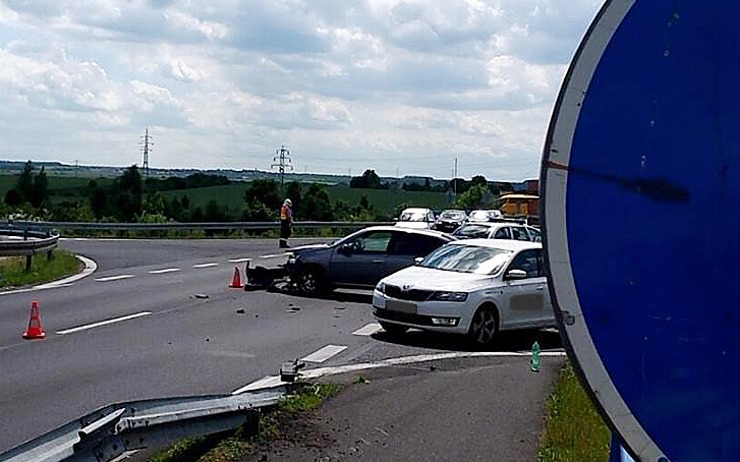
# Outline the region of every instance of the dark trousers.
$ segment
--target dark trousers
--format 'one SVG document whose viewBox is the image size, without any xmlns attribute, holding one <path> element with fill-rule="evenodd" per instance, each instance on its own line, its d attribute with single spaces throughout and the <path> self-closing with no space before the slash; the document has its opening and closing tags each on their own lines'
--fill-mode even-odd
<svg viewBox="0 0 740 462">
<path fill-rule="evenodd" d="M 279 241 L 280 247 L 287 247 L 288 245 L 287 241 L 291 234 L 292 230 L 289 220 L 281 220 L 280 233 L 280 237 Z"/>
</svg>

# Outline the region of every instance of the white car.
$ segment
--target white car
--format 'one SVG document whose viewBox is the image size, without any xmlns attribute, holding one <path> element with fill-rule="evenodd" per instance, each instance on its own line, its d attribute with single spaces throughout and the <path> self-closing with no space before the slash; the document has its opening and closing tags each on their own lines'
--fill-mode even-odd
<svg viewBox="0 0 740 462">
<path fill-rule="evenodd" d="M 410 328 L 469 335 L 476 344 L 485 345 L 491 342 L 499 331 L 507 330 L 551 327 L 556 325 L 553 307 L 549 295 L 544 269 L 541 243 L 524 241 L 487 239 L 473 239 L 451 242 L 431 253 L 415 266 L 404 269 L 382 279 L 375 288 L 373 298 L 373 315 L 389 334 L 401 334 Z"/>
<path fill-rule="evenodd" d="M 480 222 L 464 224 L 453 232 L 452 234 L 460 239 L 465 239 L 478 238 L 482 239 L 486 238 L 491 239 L 509 239 L 527 241 L 541 242 L 541 232 L 537 229 L 533 227 L 513 222 L 505 221 L 499 221 L 497 222 Z"/>
<path fill-rule="evenodd" d="M 408 208 L 403 210 L 394 226 L 421 229 L 430 229 L 436 223 L 436 218 L 432 210 L 428 208 Z"/>
</svg>

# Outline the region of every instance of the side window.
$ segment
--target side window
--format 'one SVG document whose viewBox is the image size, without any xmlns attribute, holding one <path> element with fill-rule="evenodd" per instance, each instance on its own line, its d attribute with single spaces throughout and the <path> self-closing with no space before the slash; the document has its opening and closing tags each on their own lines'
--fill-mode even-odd
<svg viewBox="0 0 740 462">
<path fill-rule="evenodd" d="M 546 274 L 544 260 L 543 254 L 541 250 L 537 250 L 537 258 L 539 269 L 539 276 L 546 276 Z"/>
<path fill-rule="evenodd" d="M 392 254 L 417 257 L 421 256 L 425 256 L 433 250 L 444 244 L 444 241 L 431 236 L 409 233 L 399 232 L 394 233 L 390 248 Z"/>
<path fill-rule="evenodd" d="M 511 235 L 509 231 L 509 227 L 500 227 L 495 233 L 493 237 L 495 239 L 511 239 Z"/>
<path fill-rule="evenodd" d="M 534 228 L 528 226 L 527 230 L 529 233 L 532 239 L 531 240 L 535 242 L 541 242 L 541 235 L 540 231 Z"/>
<path fill-rule="evenodd" d="M 513 237 L 513 239 L 523 241 L 530 241 L 531 239 L 525 228 L 521 227 L 512 227 L 511 230 Z"/>
<path fill-rule="evenodd" d="M 388 249 L 391 238 L 391 232 L 383 231 L 379 231 L 377 232 L 370 232 L 356 238 L 350 243 L 352 245 L 354 253 L 386 253 Z"/>
<path fill-rule="evenodd" d="M 542 272 L 540 263 L 542 259 L 541 251 L 533 249 L 534 250 L 526 250 L 517 255 L 509 266 L 509 270 L 514 269 L 519 269 L 526 272 L 528 278 L 533 278 L 541 276 Z"/>
<path fill-rule="evenodd" d="M 436 220 L 433 212 L 429 211 L 427 215 L 427 221 L 430 222 L 435 222 Z"/>
</svg>

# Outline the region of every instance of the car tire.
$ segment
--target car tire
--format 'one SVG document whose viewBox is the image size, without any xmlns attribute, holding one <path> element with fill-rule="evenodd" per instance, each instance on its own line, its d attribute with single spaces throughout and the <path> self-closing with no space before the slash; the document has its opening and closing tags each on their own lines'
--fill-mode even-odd
<svg viewBox="0 0 740 462">
<path fill-rule="evenodd" d="M 380 325 L 387 334 L 392 335 L 401 335 L 407 332 L 409 328 L 405 326 L 401 325 L 383 322 L 379 322 Z"/>
<path fill-rule="evenodd" d="M 499 323 L 498 316 L 494 308 L 490 306 L 484 305 L 477 310 L 472 319 L 469 331 L 470 340 L 476 345 L 483 346 L 490 345 L 495 338 L 498 331 Z"/>
<path fill-rule="evenodd" d="M 301 268 L 296 272 L 296 279 L 295 283 L 297 288 L 302 292 L 308 295 L 318 295 L 327 291 L 327 285 L 325 281 L 323 273 L 317 268 L 311 267 L 310 266 Z"/>
</svg>

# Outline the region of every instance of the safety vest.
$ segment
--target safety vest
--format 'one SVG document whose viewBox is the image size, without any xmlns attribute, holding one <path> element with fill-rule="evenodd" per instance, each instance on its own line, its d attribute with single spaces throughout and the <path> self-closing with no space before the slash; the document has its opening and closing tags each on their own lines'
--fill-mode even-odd
<svg viewBox="0 0 740 462">
<path fill-rule="evenodd" d="M 280 219 L 281 220 L 283 221 L 292 219 L 292 212 L 289 206 L 288 206 L 284 204 L 281 208 Z"/>
</svg>

